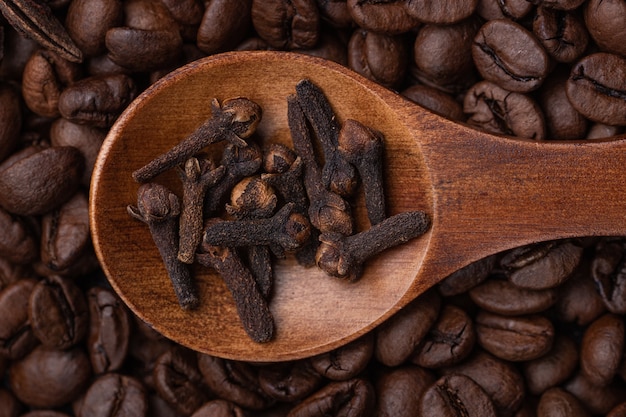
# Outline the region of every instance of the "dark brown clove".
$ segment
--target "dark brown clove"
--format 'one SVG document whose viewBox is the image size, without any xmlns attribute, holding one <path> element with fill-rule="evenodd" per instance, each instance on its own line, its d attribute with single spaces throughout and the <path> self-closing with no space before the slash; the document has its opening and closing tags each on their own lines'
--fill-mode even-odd
<svg viewBox="0 0 626 417">
<path fill-rule="evenodd" d="M 339 195 L 325 188 L 323 184 L 321 170 L 316 160 L 310 133 L 305 116 L 295 96 L 289 96 L 288 101 L 288 120 L 290 131 L 296 152 L 301 157 L 305 164 L 304 183 L 309 202 L 308 214 L 312 225 L 321 232 L 336 232 L 346 235 L 352 234 L 353 228 L 353 220 L 350 205 Z"/>
<path fill-rule="evenodd" d="M 285 251 L 293 251 L 302 246 L 310 236 L 310 224 L 307 218 L 301 214 L 294 212 L 294 205 L 290 203 L 283 206 L 272 218 L 262 219 L 225 221 L 214 224 L 205 229 L 204 242 L 210 245 L 230 247 L 246 247 L 258 245 L 269 245 L 276 256 L 283 257 Z"/>
<path fill-rule="evenodd" d="M 253 134 L 261 120 L 262 112 L 260 107 L 248 98 L 240 97 L 226 100 L 220 105 L 216 98 L 211 102 L 212 116 L 206 121 L 189 136 L 165 153 L 159 156 L 132 174 L 134 179 L 139 182 L 146 182 L 165 171 L 183 163 L 189 158 L 199 152 L 208 145 L 225 140 L 239 147 L 244 147 L 249 144 L 244 140 Z"/>
<path fill-rule="evenodd" d="M 180 214 L 180 206 L 178 197 L 162 185 L 154 183 L 141 184 L 138 190 L 137 206 L 128 205 L 127 210 L 132 217 L 147 224 L 153 239 L 159 251 L 181 307 L 187 311 L 199 306 L 199 297 L 187 266 L 178 260 L 177 256 L 178 248 L 178 218 Z"/>
<path fill-rule="evenodd" d="M 180 217 L 178 259 L 182 262 L 189 264 L 193 263 L 194 259 L 194 255 L 202 239 L 203 227 L 203 204 L 205 195 L 207 190 L 223 177 L 226 169 L 222 166 L 217 168 L 208 160 L 199 160 L 194 157 L 190 157 L 186 162 L 183 169 L 179 169 L 179 176 L 181 180 L 183 192 L 182 203 L 182 209 Z"/>
<path fill-rule="evenodd" d="M 366 126 L 354 119 L 347 119 L 343 125 L 338 138 L 338 150 L 343 157 L 357 168 L 363 185 L 365 197 L 365 204 L 371 225 L 379 223 L 386 218 L 386 214 L 383 179 L 383 167 L 382 162 L 384 146 L 384 139 L 382 133 Z"/>
<path fill-rule="evenodd" d="M 274 332 L 274 320 L 265 298 L 262 295 L 252 275 L 232 248 L 209 245 L 205 243 L 201 245 L 201 251 L 196 254 L 197 261 L 204 266 L 212 268 L 220 274 L 232 295 L 240 318 L 245 331 L 255 342 L 262 343 L 272 340 Z"/>
<path fill-rule="evenodd" d="M 337 150 L 340 127 L 336 115 L 322 90 L 308 79 L 303 79 L 296 86 L 296 93 L 297 99 L 316 136 L 322 147 L 325 161 L 322 172 L 322 182 L 326 188 L 343 197 L 349 197 L 355 193 L 358 183 L 354 167 L 344 159 Z"/>
<path fill-rule="evenodd" d="M 303 160 L 298 156 L 289 148 L 280 144 L 274 144 L 270 148 L 264 155 L 264 167 L 265 173 L 261 173 L 261 179 L 275 189 L 282 199 L 283 203 L 292 202 L 295 204 L 295 210 L 302 213 L 307 213 L 308 201 L 302 179 L 304 164 Z"/>
<path fill-rule="evenodd" d="M 390 217 L 364 231 L 351 236 L 344 236 L 338 233 L 323 233 L 320 237 L 321 242 L 317 254 L 317 266 L 331 276 L 342 278 L 352 281 L 357 280 L 361 275 L 364 262 L 371 257 L 387 249 L 404 243 L 425 233 L 430 226 L 430 221 L 426 213 L 419 211 L 412 211 L 398 214 Z"/>
</svg>

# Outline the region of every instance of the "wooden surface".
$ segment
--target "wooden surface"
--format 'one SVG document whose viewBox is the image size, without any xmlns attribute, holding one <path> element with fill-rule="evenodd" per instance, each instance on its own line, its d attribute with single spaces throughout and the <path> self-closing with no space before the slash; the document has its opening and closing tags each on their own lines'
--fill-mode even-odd
<svg viewBox="0 0 626 417">
<path fill-rule="evenodd" d="M 276 52 L 228 53 L 194 62 L 161 80 L 130 105 L 112 129 L 103 146 L 93 175 L 90 203 L 93 238 L 98 257 L 113 287 L 137 315 L 168 337 L 196 350 L 226 358 L 254 361 L 277 361 L 301 358 L 333 349 L 372 329 L 426 289 L 455 270 L 486 255 L 531 242 L 582 235 L 626 235 L 626 143 L 623 139 L 605 142 L 563 143 L 513 140 L 484 134 L 434 115 L 338 65 L 307 56 Z M 433 227 L 425 236 L 370 260 L 361 281 L 351 284 L 328 277 L 315 268 L 303 269 L 290 257 L 276 265 L 275 295 L 270 306 L 276 321 L 276 337 L 266 345 L 252 342 L 242 329 L 231 297 L 219 276 L 201 267 L 193 268 L 201 294 L 201 308 L 189 313 L 180 309 L 147 227 L 126 214 L 126 205 L 135 203 L 137 186 L 130 173 L 185 137 L 210 115 L 209 100 L 245 96 L 261 105 L 264 112 L 258 135 L 262 140 L 290 144 L 286 115 L 286 98 L 301 78 L 309 78 L 324 90 L 341 120 L 352 117 L 383 132 L 386 140 L 385 174 L 389 214 L 420 209 L 432 215 Z M 176 175 L 167 172 L 156 180 L 177 189 Z M 356 209 L 360 227 L 366 225 L 362 203 Z"/>
</svg>

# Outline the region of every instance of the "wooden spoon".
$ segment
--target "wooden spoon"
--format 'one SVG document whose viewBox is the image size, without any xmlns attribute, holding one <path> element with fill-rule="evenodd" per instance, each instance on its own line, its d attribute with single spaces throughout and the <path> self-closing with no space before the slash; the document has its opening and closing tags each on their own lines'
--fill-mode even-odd
<svg viewBox="0 0 626 417">
<path fill-rule="evenodd" d="M 138 316 L 167 337 L 196 350 L 229 359 L 253 361 L 286 361 L 314 355 L 336 348 L 368 332 L 446 276 L 473 261 L 513 247 L 546 240 L 589 235 L 626 235 L 626 140 L 561 142 L 517 140 L 491 135 L 437 116 L 339 65 L 306 55 L 276 52 L 235 52 L 205 58 L 175 71 L 149 88 L 125 110 L 109 133 L 96 164 L 91 187 L 90 208 L 94 247 L 113 288 Z M 135 204 L 138 185 L 131 177 L 131 173 L 187 136 L 210 115 L 210 100 L 244 96 L 260 104 L 264 116 L 257 132 L 264 141 L 291 144 L 286 117 L 287 96 L 294 93 L 296 83 L 306 77 L 323 89 L 341 121 L 351 117 L 384 132 L 386 144 L 385 175 L 389 215 L 412 210 L 425 210 L 432 218 L 432 227 L 426 235 L 369 260 L 362 279 L 354 284 L 330 278 L 316 268 L 304 269 L 291 257 L 277 263 L 274 296 L 270 305 L 276 321 L 275 340 L 261 344 L 253 342 L 243 331 L 231 296 L 220 277 L 206 268 L 194 268 L 201 297 L 201 308 L 188 313 L 180 308 L 147 227 L 129 216 L 125 206 Z M 175 173 L 159 175 L 158 181 L 176 188 Z M 356 209 L 361 227 L 367 226 L 362 205 Z"/>
</svg>

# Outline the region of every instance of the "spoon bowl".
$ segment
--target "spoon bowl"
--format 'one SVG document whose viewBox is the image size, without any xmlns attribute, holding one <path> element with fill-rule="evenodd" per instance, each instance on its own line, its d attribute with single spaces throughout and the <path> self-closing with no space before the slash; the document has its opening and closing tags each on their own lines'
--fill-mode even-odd
<svg viewBox="0 0 626 417">
<path fill-rule="evenodd" d="M 139 317 L 170 339 L 196 350 L 228 359 L 265 362 L 293 360 L 329 351 L 365 334 L 455 270 L 488 255 L 517 246 L 545 240 L 586 235 L 626 235 L 626 172 L 626 142 L 622 139 L 591 142 L 535 142 L 494 136 L 444 119 L 337 64 L 305 55 L 265 51 L 225 53 L 199 60 L 169 74 L 140 95 L 118 119 L 105 140 L 93 174 L 90 198 L 90 213 L 94 246 L 104 271 L 116 292 Z M 426 211 L 433 223 L 426 235 L 385 252 L 367 262 L 362 278 L 354 284 L 331 278 L 317 268 L 303 268 L 291 257 L 276 262 L 274 292 L 270 305 L 276 324 L 275 338 L 267 343 L 254 343 L 243 330 L 231 295 L 219 275 L 198 265 L 192 268 L 202 303 L 196 311 L 181 310 L 147 226 L 129 217 L 125 206 L 136 203 L 137 184 L 130 174 L 186 137 L 210 116 L 210 100 L 244 96 L 261 105 L 264 114 L 257 131 L 258 142 L 292 144 L 287 121 L 287 96 L 294 93 L 296 83 L 306 77 L 323 89 L 341 122 L 350 117 L 383 132 L 385 139 L 384 173 L 388 215 L 415 210 Z M 154 179 L 179 193 L 181 188 L 174 172 L 167 172 Z M 368 228 L 364 206 L 360 201 L 355 209 L 358 229 Z"/>
</svg>

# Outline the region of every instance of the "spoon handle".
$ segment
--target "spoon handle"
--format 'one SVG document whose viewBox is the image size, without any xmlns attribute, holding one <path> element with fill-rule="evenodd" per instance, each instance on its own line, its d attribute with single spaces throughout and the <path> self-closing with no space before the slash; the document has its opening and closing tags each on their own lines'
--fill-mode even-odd
<svg viewBox="0 0 626 417">
<path fill-rule="evenodd" d="M 434 205 L 432 236 L 423 274 L 442 277 L 475 260 L 510 248 L 540 241 L 580 236 L 626 235 L 626 138 L 607 141 L 584 141 L 568 142 L 515 140 L 481 133 L 464 126 L 450 124 L 435 132 L 417 133 L 426 164 L 431 175 Z"/>
</svg>

